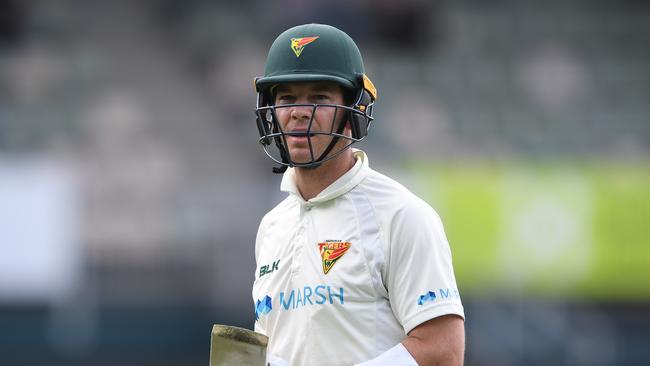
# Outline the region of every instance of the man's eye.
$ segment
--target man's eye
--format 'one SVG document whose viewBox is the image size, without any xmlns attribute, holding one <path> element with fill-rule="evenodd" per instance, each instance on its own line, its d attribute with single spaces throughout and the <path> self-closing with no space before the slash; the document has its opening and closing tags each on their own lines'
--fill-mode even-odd
<svg viewBox="0 0 650 366">
<path fill-rule="evenodd" d="M 293 96 L 289 95 L 281 95 L 277 97 L 278 101 L 285 104 L 289 103 L 294 100 Z"/>
<path fill-rule="evenodd" d="M 329 96 L 327 95 L 316 95 L 313 97 L 317 100 L 329 100 Z"/>
</svg>

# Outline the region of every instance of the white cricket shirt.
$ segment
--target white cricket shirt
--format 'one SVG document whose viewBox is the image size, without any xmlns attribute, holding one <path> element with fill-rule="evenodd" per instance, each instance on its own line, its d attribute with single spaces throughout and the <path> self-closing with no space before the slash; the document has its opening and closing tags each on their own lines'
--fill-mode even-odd
<svg viewBox="0 0 650 366">
<path fill-rule="evenodd" d="M 448 313 L 465 317 L 453 271 L 450 250 L 440 218 L 429 205 L 395 181 L 371 169 L 366 154 L 355 149 L 356 164 L 353 168 L 314 198 L 306 201 L 300 195 L 294 182 L 294 170 L 287 169 L 280 187 L 290 195 L 267 214 L 261 221 L 256 240 L 256 269 L 253 296 L 256 317 L 255 330 L 269 336 L 268 354 L 288 361 L 292 365 L 349 365 L 372 359 L 402 341 L 410 330 L 428 320 Z"/>
</svg>

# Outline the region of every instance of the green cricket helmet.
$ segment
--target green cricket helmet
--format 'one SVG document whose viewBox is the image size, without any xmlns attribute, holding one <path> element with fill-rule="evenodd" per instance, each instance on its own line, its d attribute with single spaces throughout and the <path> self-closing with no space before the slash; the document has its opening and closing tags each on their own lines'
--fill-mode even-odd
<svg viewBox="0 0 650 366">
<path fill-rule="evenodd" d="M 370 123 L 373 119 L 372 113 L 377 94 L 375 87 L 365 73 L 361 54 L 356 44 L 346 33 L 332 26 L 319 24 L 305 24 L 288 29 L 277 37 L 270 48 L 267 58 L 263 77 L 256 78 L 254 82 L 258 97 L 256 106 L 257 124 L 260 135 L 259 140 L 268 156 L 282 166 L 273 170 L 280 174 L 288 167 L 316 168 L 324 162 L 337 156 L 354 143 L 362 140 L 367 134 Z M 332 104 L 290 104 L 274 105 L 274 92 L 276 86 L 283 83 L 306 82 L 318 82 L 321 81 L 333 82 L 343 87 L 347 97 L 346 105 Z M 275 112 L 281 108 L 306 107 L 312 107 L 311 119 L 306 132 L 283 132 Z M 333 123 L 330 131 L 312 131 L 312 124 L 317 108 L 335 108 L 334 118 L 344 112 L 346 116 L 337 126 Z M 309 139 L 311 160 L 307 162 L 294 162 L 287 147 L 286 136 L 303 136 Z M 312 147 L 311 137 L 316 135 L 330 135 L 332 139 L 328 146 L 320 155 L 316 156 Z M 332 151 L 340 139 L 345 139 L 347 143 L 337 151 Z M 343 133 L 345 126 L 349 122 L 352 134 L 348 136 Z"/>
</svg>

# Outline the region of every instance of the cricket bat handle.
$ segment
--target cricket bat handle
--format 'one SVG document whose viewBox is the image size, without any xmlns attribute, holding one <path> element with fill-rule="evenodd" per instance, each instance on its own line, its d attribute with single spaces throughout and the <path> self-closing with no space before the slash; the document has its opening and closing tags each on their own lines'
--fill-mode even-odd
<svg viewBox="0 0 650 366">
<path fill-rule="evenodd" d="M 266 365 L 266 350 L 268 342 L 268 337 L 262 334 L 247 329 L 231 326 L 215 324 L 212 329 L 210 355 L 210 366 L 262 366 Z"/>
</svg>

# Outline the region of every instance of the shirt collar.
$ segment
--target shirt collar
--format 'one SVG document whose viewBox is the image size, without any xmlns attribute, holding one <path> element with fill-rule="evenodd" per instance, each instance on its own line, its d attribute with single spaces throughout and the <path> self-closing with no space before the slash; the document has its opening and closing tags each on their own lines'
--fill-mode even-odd
<svg viewBox="0 0 650 366">
<path fill-rule="evenodd" d="M 315 197 L 307 201 L 304 201 L 295 183 L 295 168 L 289 168 L 284 174 L 281 183 L 281 191 L 286 192 L 298 198 L 300 202 L 319 203 L 328 201 L 338 197 L 349 191 L 361 182 L 368 174 L 370 170 L 368 156 L 362 151 L 357 149 L 353 149 L 353 154 L 356 160 L 355 165 L 348 171 L 329 186 L 322 191 Z"/>
</svg>

